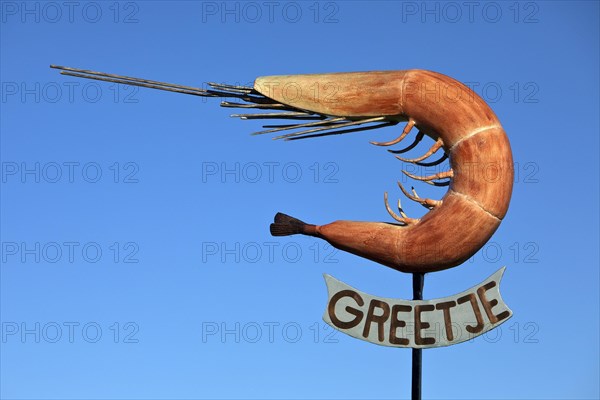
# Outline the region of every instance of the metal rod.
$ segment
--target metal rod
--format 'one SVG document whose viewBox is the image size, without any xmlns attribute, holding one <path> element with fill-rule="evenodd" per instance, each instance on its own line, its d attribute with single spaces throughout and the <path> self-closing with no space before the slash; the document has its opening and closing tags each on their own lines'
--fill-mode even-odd
<svg viewBox="0 0 600 400">
<path fill-rule="evenodd" d="M 412 348 L 412 383 L 411 400 L 421 400 L 422 374 L 422 349 L 416 349 Z M 423 300 L 424 273 L 413 273 L 413 300 Z"/>
<path fill-rule="evenodd" d="M 136 86 L 173 92 L 193 95 L 207 97 L 220 97 L 217 95 L 201 89 L 182 89 L 171 86 L 164 86 L 136 81 L 131 81 L 96 75 L 89 75 L 67 71 L 61 71 L 61 75 L 73 76 L 81 78 L 97 80 L 115 83 L 133 86 Z"/>
<path fill-rule="evenodd" d="M 415 139 L 412 144 L 402 149 L 396 150 L 387 149 L 389 150 L 387 151 L 393 154 L 401 154 L 411 150 L 418 145 L 421 140 L 423 139 L 424 135 L 423 131 L 419 131 L 415 138 Z"/>
<path fill-rule="evenodd" d="M 445 154 L 440 158 L 438 160 L 431 162 L 416 162 L 416 165 L 428 167 L 430 166 L 434 166 L 440 164 L 448 158 L 448 154 L 447 153 L 443 153 Z"/>
<path fill-rule="evenodd" d="M 319 131 L 328 130 L 332 128 L 328 127 L 318 127 L 320 128 L 315 128 L 298 132 L 277 136 L 272 139 L 276 139 L 274 140 L 281 139 L 286 139 L 291 137 L 295 137 L 306 134 Z M 373 118 L 353 121 L 336 125 L 336 128 L 340 128 L 357 125 L 375 122 L 385 120 L 385 117 L 375 117 Z"/>
<path fill-rule="evenodd" d="M 309 117 L 313 115 L 305 112 L 297 111 L 292 111 L 290 112 L 285 112 L 263 113 L 239 114 L 231 114 L 230 116 L 235 118 L 235 117 L 243 119 L 255 119 L 276 118 L 299 117 Z M 314 119 L 321 118 L 320 116 L 315 116 Z"/>
<path fill-rule="evenodd" d="M 354 128 L 344 129 L 337 129 L 344 124 L 338 123 L 331 127 L 329 131 L 322 132 L 300 136 L 287 138 L 283 140 L 289 141 L 306 139 L 327 136 L 336 135 L 349 133 L 363 131 L 381 128 L 394 125 L 397 123 L 392 121 L 393 122 L 386 122 L 375 125 L 370 125 L 370 126 Z"/>
<path fill-rule="evenodd" d="M 257 135 L 287 130 L 306 127 L 325 125 L 335 126 L 335 123 L 346 119 L 343 117 L 336 118 L 332 118 L 319 121 L 301 124 L 291 125 L 287 125 L 271 129 L 255 132 L 251 135 Z"/>
<path fill-rule="evenodd" d="M 206 83 L 213 88 L 222 89 L 228 91 L 235 91 L 249 94 L 250 93 L 255 92 L 254 88 L 250 87 L 234 85 L 222 84 L 211 82 Z"/>
<path fill-rule="evenodd" d="M 54 65 L 50 65 L 51 68 L 58 69 L 62 75 L 72 76 L 82 78 L 98 80 L 127 85 L 143 87 L 185 94 L 207 97 L 231 97 L 254 103 L 267 104 L 276 103 L 275 101 L 261 95 L 257 92 L 246 87 L 220 84 L 212 84 L 220 90 L 208 89 L 204 89 L 196 87 L 175 84 L 127 76 L 61 66 Z M 227 91 L 230 86 L 232 91 Z"/>
<path fill-rule="evenodd" d="M 292 107 L 277 103 L 269 104 L 249 104 L 241 103 L 226 101 L 222 101 L 220 104 L 221 107 L 230 108 L 249 108 L 268 109 L 285 110 L 294 111 L 298 109 Z"/>
<path fill-rule="evenodd" d="M 152 85 L 168 87 L 193 91 L 199 91 L 206 92 L 206 90 L 201 88 L 181 85 L 158 81 L 128 76 L 107 73 L 89 70 L 68 67 L 55 65 L 50 65 L 50 68 L 58 69 L 69 73 L 64 73 L 62 74 L 82 77 L 92 79 L 91 76 L 95 76 L 112 78 L 121 81 L 130 81 L 127 84 L 133 85 L 133 82 L 137 82 Z M 72 75 L 70 73 L 77 73 L 82 75 Z M 103 79 L 94 78 L 101 81 Z"/>
</svg>

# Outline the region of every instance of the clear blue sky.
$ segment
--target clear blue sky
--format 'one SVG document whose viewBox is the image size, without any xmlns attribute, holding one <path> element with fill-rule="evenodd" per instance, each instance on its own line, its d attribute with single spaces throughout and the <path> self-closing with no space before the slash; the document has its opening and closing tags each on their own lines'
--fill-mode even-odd
<svg viewBox="0 0 600 400">
<path fill-rule="evenodd" d="M 317 224 L 339 219 L 390 220 L 381 202 L 385 190 L 393 201 L 402 195 L 395 185 L 403 164 L 367 142 L 396 137 L 399 127 L 302 142 L 280 142 L 247 134 L 260 128 L 260 122 L 229 119 L 230 110 L 218 108 L 218 101 L 143 89 L 137 90 L 61 76 L 47 65 L 58 64 L 199 86 L 211 81 L 248 84 L 261 75 L 421 68 L 438 71 L 472 85 L 493 107 L 510 137 L 517 172 L 510 212 L 489 244 L 470 261 L 454 269 L 426 275 L 425 298 L 445 297 L 476 285 L 502 266 L 508 267 L 500 290 L 515 316 L 499 328 L 471 342 L 423 352 L 423 397 L 437 399 L 595 399 L 599 397 L 599 182 L 599 11 L 598 2 L 450 2 L 250 2 L 80 2 L 76 4 L 2 1 L 1 24 L 1 310 L 0 397 L 10 399 L 76 399 L 407 398 L 410 394 L 410 350 L 380 347 L 333 332 L 320 320 L 327 300 L 323 272 L 369 293 L 385 297 L 411 297 L 410 276 L 327 247 L 323 242 L 304 237 L 272 238 L 267 228 L 277 210 Z M 415 185 L 420 194 L 441 198 L 445 189 Z M 409 216 L 420 216 L 425 211 L 403 199 Z M 409 154 L 417 156 L 430 145 L 428 141 Z"/>
</svg>

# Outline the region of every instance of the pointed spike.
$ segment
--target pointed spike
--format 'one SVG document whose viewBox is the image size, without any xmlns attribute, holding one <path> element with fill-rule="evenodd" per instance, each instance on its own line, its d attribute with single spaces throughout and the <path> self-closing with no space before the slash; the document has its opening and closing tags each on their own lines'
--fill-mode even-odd
<svg viewBox="0 0 600 400">
<path fill-rule="evenodd" d="M 400 199 L 398 199 L 398 202 L 397 207 L 402 217 L 407 218 L 408 218 L 406 214 L 403 210 Z"/>
<path fill-rule="evenodd" d="M 396 156 L 396 158 L 402 161 L 415 164 L 429 157 L 435 153 L 441 148 L 443 147 L 443 142 L 441 138 L 438 138 L 438 139 L 435 143 L 423 156 L 413 159 L 406 159 L 399 156 Z"/>
<path fill-rule="evenodd" d="M 386 209 L 391 217 L 395 219 L 395 220 L 404 224 L 409 225 L 414 224 L 418 222 L 418 220 L 410 218 L 402 217 L 399 216 L 395 213 L 394 212 L 389 205 L 388 200 L 388 196 L 387 192 L 384 192 L 384 202 Z"/>
<path fill-rule="evenodd" d="M 425 182 L 427 183 L 434 186 L 440 187 L 449 186 L 451 182 L 449 179 L 448 181 L 438 182 Z"/>
<path fill-rule="evenodd" d="M 274 100 L 259 94 L 252 94 L 235 92 L 231 92 L 223 90 L 207 89 L 206 93 L 214 97 L 230 98 L 236 98 L 248 102 L 262 104 L 280 104 Z"/>
<path fill-rule="evenodd" d="M 215 97 L 215 95 L 200 88 L 184 89 L 179 85 L 163 85 L 148 83 L 142 81 L 126 80 L 117 78 L 113 78 L 100 75 L 88 75 L 75 72 L 65 71 L 64 70 L 59 73 L 62 75 L 97 80 L 132 86 L 136 86 L 167 91 L 169 91 L 183 94 L 187 94 L 206 97 Z"/>
<path fill-rule="evenodd" d="M 276 112 L 272 113 L 262 113 L 240 114 L 231 114 L 231 117 L 235 117 L 245 119 L 256 119 L 267 118 L 271 119 L 284 118 L 307 117 L 311 117 L 314 119 L 319 119 L 323 117 L 319 116 L 313 116 L 307 113 L 301 112 Z"/>
<path fill-rule="evenodd" d="M 257 135 L 287 130 L 315 126 L 326 125 L 331 124 L 332 127 L 336 127 L 334 123 L 341 121 L 345 119 L 344 117 L 337 117 L 339 118 L 334 118 L 318 121 L 301 124 L 292 125 L 288 125 L 281 127 L 260 131 L 252 133 L 252 135 Z"/>
<path fill-rule="evenodd" d="M 220 87 L 229 89 L 244 90 L 254 90 L 254 88 L 249 86 L 223 84 L 212 82 L 207 82 L 208 85 L 214 87 Z"/>
<path fill-rule="evenodd" d="M 275 103 L 273 104 L 257 104 L 253 103 L 249 104 L 232 102 L 226 101 L 222 101 L 220 104 L 221 107 L 228 108 L 247 108 L 266 109 L 281 110 L 290 111 L 294 111 L 297 109 L 280 104 Z"/>
<path fill-rule="evenodd" d="M 201 88 L 175 84 L 128 76 L 112 74 L 102 72 L 54 65 L 49 67 L 61 70 L 61 74 L 74 76 L 91 79 L 102 80 L 106 80 L 111 82 L 154 88 L 159 88 L 156 86 L 159 86 L 165 90 L 164 88 L 182 89 L 186 91 L 201 92 L 205 92 L 207 91 Z M 111 78 L 114 80 L 104 79 L 100 78 Z"/>
<path fill-rule="evenodd" d="M 219 90 L 223 90 L 244 93 L 249 94 L 255 92 L 254 88 L 250 87 L 236 85 L 220 84 L 212 82 L 208 82 L 207 84 L 211 87 L 219 89 Z"/>
<path fill-rule="evenodd" d="M 251 90 L 247 90 L 233 89 L 217 86 L 212 86 L 210 87 L 214 89 L 208 89 L 210 90 L 223 91 L 237 94 L 246 95 L 252 94 L 255 93 Z"/>
<path fill-rule="evenodd" d="M 114 83 L 168 91 L 185 94 L 207 97 L 234 97 L 249 102 L 261 104 L 273 104 L 277 102 L 254 91 L 249 91 L 243 87 L 231 85 L 219 85 L 220 90 L 207 90 L 197 87 L 169 83 L 127 76 L 61 66 L 51 65 L 51 68 L 59 69 L 61 74 L 76 77 L 110 82 Z"/>
<path fill-rule="evenodd" d="M 404 128 L 403 131 L 398 138 L 395 139 L 387 142 L 383 142 L 371 141 L 370 143 L 377 146 L 390 146 L 398 143 L 404 139 L 409 133 L 414 126 L 416 122 L 412 119 L 410 119 L 407 124 Z"/>
<path fill-rule="evenodd" d="M 341 128 L 351 126 L 358 125 L 385 120 L 385 117 L 382 116 L 360 120 L 353 121 L 336 125 L 336 128 Z M 303 135 L 314 132 L 330 129 L 329 127 L 319 127 L 311 129 L 278 136 L 274 138 L 274 140 L 281 139 L 285 139 L 298 136 Z"/>
<path fill-rule="evenodd" d="M 432 180 L 437 180 L 451 178 L 453 177 L 453 171 L 451 168 L 449 171 L 441 172 L 433 175 L 422 177 L 424 176 L 418 176 L 410 173 L 404 170 L 402 170 L 402 174 L 403 173 L 407 176 L 413 179 L 426 182 L 426 183 L 433 184 Z"/>
<path fill-rule="evenodd" d="M 419 166 L 429 167 L 438 165 L 445 161 L 448 157 L 448 155 L 447 153 L 443 153 L 445 154 L 437 160 L 432 162 L 420 162 L 414 163 Z"/>
<path fill-rule="evenodd" d="M 420 204 L 426 208 L 431 209 L 441 205 L 443 201 L 439 200 L 434 200 L 426 198 L 420 198 L 413 187 L 411 187 L 412 195 L 404 188 L 402 184 L 398 181 L 397 183 L 404 194 L 406 196 L 410 199 Z"/>
<path fill-rule="evenodd" d="M 360 126 L 355 128 L 339 129 L 341 123 L 336 124 L 328 130 L 327 130 L 313 134 L 307 134 L 302 136 L 286 138 L 285 141 L 301 140 L 306 139 L 320 137 L 335 135 L 345 134 L 349 133 L 369 130 L 378 129 L 389 126 L 393 126 L 397 123 L 392 121 L 390 122 L 383 122 L 375 125 L 365 126 Z"/>
<path fill-rule="evenodd" d="M 419 199 L 415 192 L 414 195 L 410 194 L 403 186 L 399 181 L 397 183 L 404 195 L 408 198 L 414 201 L 418 202 L 419 200 Z M 412 189 L 414 193 L 414 188 L 412 188 Z"/>
<path fill-rule="evenodd" d="M 397 150 L 388 149 L 387 151 L 393 154 L 401 154 L 411 150 L 418 145 L 425 135 L 421 130 L 417 134 L 413 143 L 403 149 Z"/>
</svg>

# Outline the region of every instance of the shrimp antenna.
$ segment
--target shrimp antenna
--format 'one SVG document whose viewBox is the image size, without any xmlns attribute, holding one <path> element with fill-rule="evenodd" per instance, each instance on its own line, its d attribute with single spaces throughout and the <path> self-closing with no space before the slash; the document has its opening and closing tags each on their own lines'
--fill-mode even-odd
<svg viewBox="0 0 600 400">
<path fill-rule="evenodd" d="M 82 69 L 73 68 L 55 65 L 50 65 L 51 68 L 60 70 L 62 75 L 72 76 L 76 77 L 116 83 L 174 92 L 205 97 L 232 97 L 253 103 L 266 104 L 284 106 L 264 96 L 257 92 L 251 87 L 213 83 L 207 83 L 213 89 L 207 89 L 158 81 L 121 75 L 112 74 Z"/>
<path fill-rule="evenodd" d="M 347 133 L 380 128 L 387 126 L 395 125 L 398 121 L 389 120 L 384 116 L 366 118 L 352 119 L 344 117 L 335 117 L 302 109 L 282 103 L 263 95 L 252 87 L 208 82 L 208 89 L 127 76 L 55 65 L 50 65 L 51 68 L 58 69 L 64 75 L 160 90 L 205 97 L 233 98 L 247 103 L 221 101 L 221 107 L 232 108 L 271 110 L 276 112 L 236 114 L 230 115 L 244 120 L 263 119 L 281 119 L 305 121 L 312 121 L 301 123 L 284 125 L 266 126 L 272 129 L 255 132 L 254 134 L 271 133 L 288 130 L 296 130 L 295 132 L 278 136 L 273 139 L 292 140 Z M 403 137 L 407 135 L 414 122 L 411 122 L 405 130 Z M 359 125 L 370 124 L 375 122 L 380 122 L 375 125 L 355 127 Z"/>
</svg>

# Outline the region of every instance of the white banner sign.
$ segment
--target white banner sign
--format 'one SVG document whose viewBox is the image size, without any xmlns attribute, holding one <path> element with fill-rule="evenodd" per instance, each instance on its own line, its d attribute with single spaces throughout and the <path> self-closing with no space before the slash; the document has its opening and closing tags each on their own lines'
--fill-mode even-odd
<svg viewBox="0 0 600 400">
<path fill-rule="evenodd" d="M 466 341 L 482 334 L 505 322 L 512 316 L 512 312 L 503 301 L 500 295 L 499 286 L 505 267 L 503 267 L 482 283 L 463 292 L 449 297 L 429 300 L 410 300 L 376 297 L 360 291 L 326 274 L 325 278 L 328 290 L 328 304 L 323 317 L 324 321 L 336 329 L 353 337 L 381 345 L 397 347 L 425 348 L 447 346 Z"/>
</svg>

